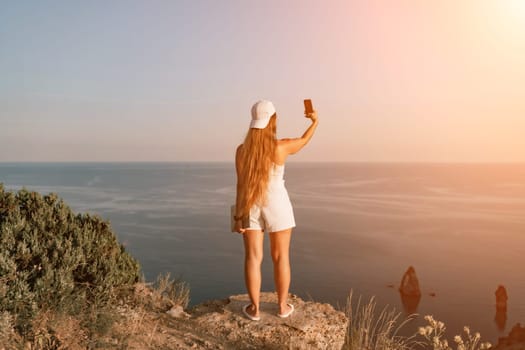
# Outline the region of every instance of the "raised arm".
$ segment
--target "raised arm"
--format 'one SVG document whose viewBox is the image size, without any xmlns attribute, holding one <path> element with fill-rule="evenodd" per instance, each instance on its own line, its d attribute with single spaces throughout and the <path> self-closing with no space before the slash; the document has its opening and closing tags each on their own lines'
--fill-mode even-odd
<svg viewBox="0 0 525 350">
<path fill-rule="evenodd" d="M 313 135 L 318 124 L 317 113 L 314 109 L 314 112 L 306 115 L 306 117 L 310 118 L 312 122 L 308 128 L 300 138 L 284 139 L 280 140 L 280 144 L 282 145 L 284 151 L 288 154 L 295 154 L 300 150 L 309 142 Z"/>
</svg>

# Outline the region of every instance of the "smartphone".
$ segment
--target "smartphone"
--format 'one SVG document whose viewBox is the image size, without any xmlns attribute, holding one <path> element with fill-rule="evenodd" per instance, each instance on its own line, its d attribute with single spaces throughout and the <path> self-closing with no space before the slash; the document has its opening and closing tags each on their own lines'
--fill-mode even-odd
<svg viewBox="0 0 525 350">
<path fill-rule="evenodd" d="M 313 113 L 313 108 L 311 99 L 306 99 L 304 100 L 305 114 Z"/>
</svg>

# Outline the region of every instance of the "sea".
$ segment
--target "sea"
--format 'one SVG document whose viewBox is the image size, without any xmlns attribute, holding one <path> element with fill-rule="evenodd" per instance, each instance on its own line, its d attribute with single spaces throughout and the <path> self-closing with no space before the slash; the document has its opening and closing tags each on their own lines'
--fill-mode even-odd
<svg viewBox="0 0 525 350">
<path fill-rule="evenodd" d="M 359 298 L 363 304 L 374 298 L 376 311 L 396 309 L 402 319 L 415 312 L 418 316 L 405 326 L 404 333 L 411 334 L 427 322 L 422 318 L 427 314 L 446 324 L 446 337 L 462 334 L 464 325 L 481 334 L 482 340 L 496 342 L 518 322 L 525 323 L 525 163 L 315 163 L 287 162 L 285 169 L 285 184 L 293 205 L 297 225 L 293 230 L 290 252 L 291 270 L 290 292 L 306 300 L 330 303 L 337 309 L 345 310 L 349 301 L 355 306 Z M 89 212 L 108 220 L 117 237 L 140 263 L 146 281 L 154 281 L 158 275 L 167 273 L 186 282 L 190 288 L 190 306 L 212 299 L 218 299 L 246 292 L 243 271 L 244 252 L 242 235 L 230 232 L 230 205 L 234 203 L 236 181 L 234 164 L 227 162 L 168 162 L 90 163 L 0 163 L 0 181 L 8 191 L 24 188 L 45 194 L 53 192 L 62 197 L 74 212 Z M 404 299 L 398 291 L 403 274 L 411 265 L 415 270 L 422 294 L 420 298 Z M 275 291 L 269 246 L 269 235 L 265 234 L 262 273 L 262 291 Z M 502 284 L 508 293 L 507 312 L 497 311 L 495 291 Z"/>
</svg>

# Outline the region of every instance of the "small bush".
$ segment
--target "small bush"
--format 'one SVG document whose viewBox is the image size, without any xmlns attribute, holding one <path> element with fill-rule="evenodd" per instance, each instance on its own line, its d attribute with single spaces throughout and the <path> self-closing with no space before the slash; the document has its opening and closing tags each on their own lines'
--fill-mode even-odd
<svg viewBox="0 0 525 350">
<path fill-rule="evenodd" d="M 452 350 L 447 341 L 444 337 L 444 333 L 446 328 L 443 322 L 434 320 L 434 318 L 430 315 L 426 315 L 425 319 L 428 323 L 428 325 L 424 327 L 419 327 L 418 333 L 426 339 L 427 343 L 431 346 L 433 350 Z M 490 349 L 492 346 L 490 342 L 481 342 L 481 336 L 478 332 L 471 334 L 469 326 L 464 326 L 465 340 L 459 335 L 454 336 L 454 341 L 457 346 L 457 350 L 481 350 Z"/>
<path fill-rule="evenodd" d="M 95 215 L 85 214 L 76 214 L 54 193 L 43 196 L 36 192 L 29 191 L 24 188 L 15 193 L 6 191 L 0 182 L 0 312 L 17 317 L 10 318 L 3 316 L 4 327 L 12 320 L 16 329 L 25 337 L 31 330 L 31 325 L 38 313 L 47 310 L 68 314 L 79 314 L 87 310 L 102 310 L 113 301 L 119 288 L 131 285 L 139 280 L 139 263 L 125 251 L 123 245 L 119 244 L 108 222 Z M 91 313 L 93 320 L 88 322 L 95 322 L 95 329 L 103 330 L 107 328 L 108 318 L 97 312 Z M 4 328 L 2 336 L 6 336 Z"/>
<path fill-rule="evenodd" d="M 170 272 L 165 274 L 160 274 L 157 278 L 155 285 L 154 293 L 158 295 L 157 299 L 161 300 L 164 298 L 168 300 L 170 304 L 169 306 L 180 305 L 184 308 L 187 308 L 189 301 L 189 293 L 190 295 L 189 285 L 184 281 L 179 278 L 175 279 L 171 279 Z"/>
</svg>

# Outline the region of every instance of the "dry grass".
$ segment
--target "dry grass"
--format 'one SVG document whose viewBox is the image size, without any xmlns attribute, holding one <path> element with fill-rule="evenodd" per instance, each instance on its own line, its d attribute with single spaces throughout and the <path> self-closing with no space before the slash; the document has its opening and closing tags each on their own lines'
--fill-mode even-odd
<svg viewBox="0 0 525 350">
<path fill-rule="evenodd" d="M 172 304 L 169 306 L 180 305 L 185 309 L 189 305 L 190 297 L 189 299 L 190 293 L 189 285 L 185 282 L 180 279 L 171 279 L 170 273 L 160 274 L 157 278 L 155 285 L 154 291 L 154 295 L 157 301 L 167 300 Z"/>
<path fill-rule="evenodd" d="M 409 322 L 414 319 L 417 315 L 411 315 L 406 319 L 400 322 L 401 313 L 396 312 L 394 309 L 389 310 L 387 306 L 376 315 L 376 302 L 373 296 L 366 304 L 361 304 L 361 297 L 359 297 L 355 309 L 352 304 L 353 291 L 351 291 L 347 299 L 347 305 L 346 312 L 348 319 L 348 323 L 344 349 L 353 350 L 378 349 L 406 350 L 411 349 L 421 344 L 415 340 L 415 335 L 409 337 L 398 335 L 399 331 Z"/>
<path fill-rule="evenodd" d="M 88 333 L 82 326 L 80 320 L 74 317 L 47 310 L 39 313 L 32 321 L 32 328 L 34 331 L 31 341 L 26 342 L 26 349 L 30 343 L 32 349 L 69 349 L 73 350 L 86 348 L 82 345 L 88 340 Z"/>
<path fill-rule="evenodd" d="M 0 313 L 0 350 L 4 350 L 3 349 L 4 344 L 9 344 L 13 347 L 20 347 L 22 343 L 22 339 L 15 330 L 14 327 L 15 321 L 13 316 L 8 312 L 4 311 Z"/>
<path fill-rule="evenodd" d="M 350 350 L 405 350 L 418 348 L 438 350 L 452 350 L 444 336 L 446 327 L 443 322 L 434 320 L 433 316 L 427 315 L 423 318 L 429 323 L 423 327 L 419 327 L 417 332 L 410 336 L 403 336 L 398 334 L 400 330 L 417 317 L 415 313 L 401 321 L 401 313 L 397 313 L 394 309 L 389 310 L 387 306 L 376 315 L 376 303 L 373 296 L 366 304 L 361 304 L 361 298 L 358 299 L 355 309 L 352 304 L 352 290 L 347 299 L 347 306 L 346 311 L 348 319 L 347 331 L 344 348 Z M 469 327 L 464 327 L 464 336 L 456 335 L 454 339 L 457 350 L 483 350 L 492 348 L 489 342 L 481 342 L 481 337 L 479 333 L 471 333 Z"/>
<path fill-rule="evenodd" d="M 189 301 L 189 288 L 187 283 L 171 279 L 169 274 L 159 275 L 154 283 L 138 283 L 125 289 L 115 290 L 113 305 L 109 307 L 100 307 L 95 304 L 86 305 L 81 308 L 78 315 L 72 316 L 57 310 L 48 309 L 39 311 L 29 325 L 32 332 L 24 337 L 17 332 L 14 326 L 16 320 L 9 312 L 0 313 L 0 350 L 7 349 L 26 349 L 37 350 L 52 349 L 56 350 L 69 349 L 73 350 L 90 348 L 119 349 L 144 349 L 161 347 L 166 344 L 169 331 L 163 323 L 165 312 L 176 304 L 187 308 Z"/>
</svg>

